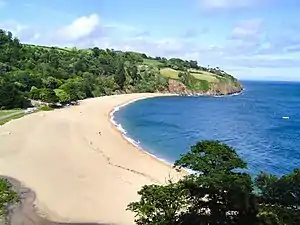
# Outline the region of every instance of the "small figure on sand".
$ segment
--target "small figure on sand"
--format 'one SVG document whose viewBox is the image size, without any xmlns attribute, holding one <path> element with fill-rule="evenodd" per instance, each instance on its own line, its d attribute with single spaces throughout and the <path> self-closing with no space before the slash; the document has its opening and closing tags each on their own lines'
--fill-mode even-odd
<svg viewBox="0 0 300 225">
<path fill-rule="evenodd" d="M 100 134 L 98 135 L 102 135 L 101 131 L 97 132 Z"/>
</svg>

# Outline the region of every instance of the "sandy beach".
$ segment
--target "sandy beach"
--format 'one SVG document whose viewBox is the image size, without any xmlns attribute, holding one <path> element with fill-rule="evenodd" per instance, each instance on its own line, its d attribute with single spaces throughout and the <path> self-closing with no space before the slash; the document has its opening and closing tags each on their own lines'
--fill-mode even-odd
<svg viewBox="0 0 300 225">
<path fill-rule="evenodd" d="M 48 112 L 38 112 L 10 122 L 0 128 L 0 174 L 12 177 L 19 180 L 25 185 L 35 191 L 37 196 L 36 205 L 38 213 L 53 221 L 64 222 L 85 222 L 119 224 L 134 224 L 134 218 L 132 213 L 125 210 L 128 203 L 138 199 L 137 191 L 144 185 L 152 183 L 163 184 L 170 177 L 175 180 L 182 176 L 169 166 L 133 146 L 123 138 L 121 134 L 110 121 L 110 113 L 115 107 L 138 99 L 158 96 L 161 94 L 131 94 L 127 95 L 108 96 L 84 100 L 79 105 Z"/>
</svg>

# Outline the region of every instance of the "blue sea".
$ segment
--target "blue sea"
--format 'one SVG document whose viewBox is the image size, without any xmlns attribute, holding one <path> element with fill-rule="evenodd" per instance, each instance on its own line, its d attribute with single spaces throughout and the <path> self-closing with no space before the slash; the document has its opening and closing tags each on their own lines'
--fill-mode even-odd
<svg viewBox="0 0 300 225">
<path fill-rule="evenodd" d="M 190 146 L 201 140 L 219 140 L 235 148 L 238 153 L 248 164 L 248 170 L 253 175 L 265 171 L 279 176 L 291 171 L 295 168 L 300 168 L 300 83 L 284 82 L 252 82 L 248 81 L 243 83 L 245 90 L 242 94 L 234 96 L 218 97 L 182 97 L 178 96 L 153 98 L 137 101 L 121 108 L 114 115 L 114 120 L 122 126 L 123 132 L 138 145 L 145 150 L 161 159 L 171 163 L 189 150 Z"/>
</svg>

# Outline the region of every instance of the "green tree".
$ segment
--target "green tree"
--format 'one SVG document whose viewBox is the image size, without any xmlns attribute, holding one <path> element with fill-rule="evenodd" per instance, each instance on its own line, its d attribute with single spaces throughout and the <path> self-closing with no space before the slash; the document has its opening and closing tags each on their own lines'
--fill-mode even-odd
<svg viewBox="0 0 300 225">
<path fill-rule="evenodd" d="M 218 141 L 202 141 L 191 147 L 191 151 L 183 156 L 175 162 L 175 166 L 180 168 L 183 167 L 196 171 L 198 173 L 188 176 L 181 181 L 185 187 L 189 192 L 191 205 L 188 212 L 184 217 L 184 221 L 205 221 L 209 224 L 253 224 L 256 220 L 257 210 L 255 197 L 252 193 L 252 182 L 251 178 L 248 174 L 241 172 L 236 172 L 246 168 L 246 164 L 237 154 L 234 149 Z"/>
<path fill-rule="evenodd" d="M 71 101 L 75 101 L 86 98 L 86 94 L 83 89 L 83 79 L 79 78 L 74 78 L 76 79 L 69 79 L 62 85 L 61 85 L 59 89 L 63 90 L 70 98 Z"/>
<path fill-rule="evenodd" d="M 123 63 L 119 63 L 114 78 L 115 78 L 115 82 L 117 83 L 121 90 L 125 89 L 124 88 L 124 86 L 126 79 L 126 72 L 124 66 L 124 64 Z"/>
<path fill-rule="evenodd" d="M 218 141 L 202 141 L 191 147 L 191 151 L 180 158 L 175 164 L 178 169 L 183 167 L 187 169 L 192 169 L 196 173 L 187 176 L 174 186 L 178 189 L 172 192 L 167 188 L 162 188 L 146 189 L 149 191 L 142 191 L 138 193 L 141 195 L 141 200 L 135 203 L 131 203 L 129 209 L 136 213 L 137 221 L 145 222 L 144 224 L 234 224 L 252 225 L 257 223 L 257 215 L 258 211 L 255 197 L 252 191 L 252 181 L 250 176 L 244 172 L 236 172 L 236 170 L 246 169 L 246 164 L 236 153 L 234 149 Z M 172 212 L 172 216 L 168 218 L 165 214 L 157 212 L 165 212 L 172 208 L 171 203 L 175 199 L 181 199 L 180 203 Z M 164 196 L 163 204 L 159 201 Z M 153 194 L 158 190 L 159 195 Z M 154 201 L 146 201 L 151 198 Z M 154 223 L 150 221 L 159 221 Z"/>
<path fill-rule="evenodd" d="M 51 89 L 44 88 L 40 90 L 40 100 L 47 103 L 54 103 L 58 102 L 58 98 L 55 93 L 52 89 Z"/>
<path fill-rule="evenodd" d="M 261 207 L 261 215 L 274 215 L 282 224 L 286 224 L 293 225 L 300 224 L 300 169 L 295 169 L 292 173 L 278 177 L 266 173 L 262 173 L 255 179 L 255 183 L 259 190 L 259 200 Z"/>
<path fill-rule="evenodd" d="M 129 204 L 127 210 L 131 210 L 136 214 L 136 218 L 135 222 L 139 225 L 168 225 L 177 224 L 180 219 L 182 209 L 187 206 L 186 199 L 186 195 L 185 190 L 181 187 L 179 183 L 172 183 L 170 180 L 167 185 L 163 186 L 157 185 L 147 185 L 142 188 L 138 193 L 141 197 L 140 201 Z"/>
<path fill-rule="evenodd" d="M 0 109 L 12 108 L 17 107 L 23 107 L 24 105 L 25 100 L 24 97 L 15 84 L 16 83 L 11 82 L 9 78 L 4 75 L 2 75 L 2 78 L 0 75 Z"/>
<path fill-rule="evenodd" d="M 55 89 L 54 91 L 57 97 L 58 97 L 58 101 L 63 104 L 67 103 L 71 101 L 71 99 L 70 95 L 65 92 L 64 90 L 60 89 Z"/>
<path fill-rule="evenodd" d="M 57 88 L 61 85 L 61 82 L 57 79 L 51 76 L 47 77 L 44 81 L 45 87 L 53 90 Z"/>
<path fill-rule="evenodd" d="M 41 97 L 41 93 L 40 89 L 36 88 L 38 87 L 32 86 L 30 91 L 29 96 L 31 99 L 39 100 Z"/>
</svg>

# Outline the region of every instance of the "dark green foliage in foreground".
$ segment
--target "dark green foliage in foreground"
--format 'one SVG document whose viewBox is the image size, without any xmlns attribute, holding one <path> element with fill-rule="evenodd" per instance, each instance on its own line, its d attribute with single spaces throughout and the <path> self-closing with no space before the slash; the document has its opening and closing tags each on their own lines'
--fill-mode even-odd
<svg viewBox="0 0 300 225">
<path fill-rule="evenodd" d="M 129 204 L 128 209 L 134 212 L 136 216 L 136 223 L 146 225 L 171 225 L 175 224 L 198 225 L 222 224 L 239 225 L 289 225 L 300 224 L 300 209 L 299 202 L 300 190 L 299 170 L 280 178 L 266 174 L 259 175 L 254 183 L 249 174 L 241 171 L 247 168 L 246 164 L 237 154 L 234 149 L 218 141 L 202 141 L 191 147 L 191 151 L 180 158 L 175 164 L 176 168 L 193 169 L 196 173 L 187 176 L 176 183 L 171 182 L 165 186 L 153 185 L 145 185 L 139 193 L 141 197 L 140 201 Z M 259 190 L 254 192 L 254 187 Z"/>
<path fill-rule="evenodd" d="M 182 188 L 180 183 L 174 183 L 170 182 L 167 186 L 151 185 L 147 185 L 142 188 L 138 193 L 141 197 L 141 201 L 132 203 L 128 205 L 128 209 L 134 212 L 138 215 L 138 219 L 136 221 L 137 224 L 176 224 L 179 220 L 181 216 L 180 210 L 186 205 L 186 191 Z"/>
<path fill-rule="evenodd" d="M 1 216 L 6 213 L 6 207 L 7 205 L 18 201 L 18 197 L 16 192 L 13 191 L 11 186 L 9 182 L 6 179 L 0 178 L 0 216 Z"/>
<path fill-rule="evenodd" d="M 300 169 L 296 169 L 291 173 L 283 176 L 279 178 L 275 176 L 264 173 L 262 173 L 256 178 L 255 183 L 260 191 L 258 198 L 260 203 L 264 204 L 264 211 L 269 212 L 270 217 L 282 222 L 278 224 L 286 224 L 293 225 L 300 224 Z"/>
</svg>

